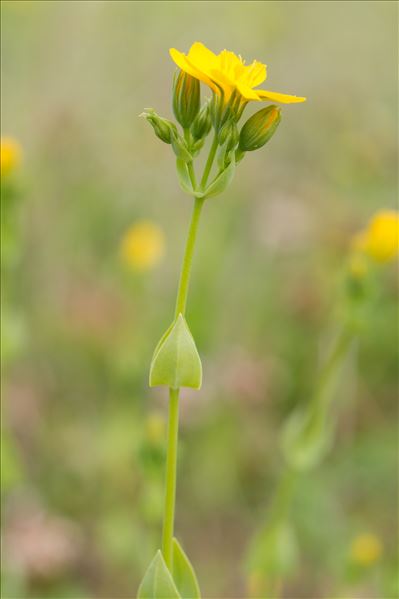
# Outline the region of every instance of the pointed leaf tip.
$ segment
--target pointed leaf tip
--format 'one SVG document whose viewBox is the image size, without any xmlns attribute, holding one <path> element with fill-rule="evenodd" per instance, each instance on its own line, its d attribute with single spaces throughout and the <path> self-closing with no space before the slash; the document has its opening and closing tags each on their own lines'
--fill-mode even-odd
<svg viewBox="0 0 399 599">
<path fill-rule="evenodd" d="M 175 321 L 163 336 L 155 349 L 150 369 L 149 383 L 150 387 L 164 385 L 174 389 L 182 387 L 188 387 L 196 389 L 200 389 L 202 381 L 202 367 L 200 358 L 194 340 L 187 324 L 182 314 L 179 314 Z"/>
<path fill-rule="evenodd" d="M 137 599 L 182 599 L 180 594 L 176 587 L 171 574 L 168 569 L 160 550 L 158 550 L 154 558 L 150 564 L 139 587 L 137 595 Z"/>
<path fill-rule="evenodd" d="M 201 599 L 201 595 L 199 585 L 193 567 L 184 551 L 175 537 L 173 540 L 173 552 L 172 569 L 173 579 L 183 599 Z"/>
</svg>

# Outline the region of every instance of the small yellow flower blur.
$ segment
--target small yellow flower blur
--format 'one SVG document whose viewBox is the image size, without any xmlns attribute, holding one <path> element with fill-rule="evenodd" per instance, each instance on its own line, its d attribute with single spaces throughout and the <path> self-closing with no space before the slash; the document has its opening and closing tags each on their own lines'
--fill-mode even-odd
<svg viewBox="0 0 399 599">
<path fill-rule="evenodd" d="M 366 229 L 354 237 L 353 242 L 353 248 L 358 251 L 362 252 L 378 262 L 387 262 L 395 258 L 399 253 L 399 212 L 392 210 L 387 210 L 376 213 L 369 223 Z"/>
<path fill-rule="evenodd" d="M 158 412 L 152 411 L 148 416 L 146 423 L 146 436 L 149 442 L 154 445 L 158 445 L 162 443 L 165 439 L 166 431 L 166 423 L 164 418 L 162 414 Z"/>
<path fill-rule="evenodd" d="M 365 533 L 356 537 L 351 544 L 350 555 L 353 562 L 362 566 L 370 566 L 379 560 L 382 554 L 383 549 L 381 541 L 376 535 L 369 533 Z"/>
<path fill-rule="evenodd" d="M 359 251 L 355 251 L 350 255 L 349 264 L 349 269 L 352 276 L 356 279 L 363 279 L 367 275 L 368 269 L 368 264 L 367 259 L 364 254 Z"/>
<path fill-rule="evenodd" d="M 0 148 L 0 167 L 1 177 L 5 177 L 14 171 L 20 164 L 22 160 L 22 149 L 19 143 L 14 139 L 10 137 L 1 137 Z"/>
<path fill-rule="evenodd" d="M 191 47 L 187 55 L 174 48 L 170 48 L 170 54 L 173 60 L 180 69 L 209 86 L 218 95 L 223 94 L 224 102 L 228 102 L 235 91 L 242 98 L 245 103 L 251 100 L 259 101 L 268 100 L 274 102 L 289 103 L 304 102 L 306 98 L 258 89 L 254 89 L 266 79 L 266 65 L 255 60 L 247 66 L 244 60 L 233 52 L 225 50 L 216 55 L 203 44 L 196 41 Z"/>
<path fill-rule="evenodd" d="M 161 228 L 151 221 L 143 220 L 137 222 L 128 229 L 122 239 L 120 247 L 120 254 L 122 259 L 127 265 L 133 269 L 141 271 L 148 270 L 156 266 L 162 259 L 165 253 L 165 247 L 164 234 Z"/>
</svg>

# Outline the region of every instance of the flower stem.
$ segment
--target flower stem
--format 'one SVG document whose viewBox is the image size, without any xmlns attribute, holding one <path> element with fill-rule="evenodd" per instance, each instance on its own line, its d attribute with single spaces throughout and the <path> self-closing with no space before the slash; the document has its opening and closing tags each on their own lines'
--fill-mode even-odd
<svg viewBox="0 0 399 599">
<path fill-rule="evenodd" d="M 175 312 L 175 317 L 177 317 L 180 313 L 185 314 L 186 305 L 193 255 L 201 210 L 204 202 L 204 198 L 196 198 L 194 204 L 185 250 L 181 272 L 177 296 Z"/>
<path fill-rule="evenodd" d="M 322 367 L 319 374 L 318 382 L 313 402 L 317 404 L 324 403 L 327 408 L 333 397 L 334 383 L 336 380 L 338 372 L 355 338 L 354 333 L 350 330 L 343 329 L 335 341 L 335 342 L 326 361 Z"/>
<path fill-rule="evenodd" d="M 166 565 L 171 569 L 173 543 L 176 485 L 177 458 L 179 405 L 179 389 L 170 388 L 169 393 L 169 407 L 167 441 L 166 476 L 166 480 L 163 527 L 162 550 Z M 187 239 L 181 272 L 177 296 L 175 314 L 175 318 L 181 313 L 185 313 L 193 255 L 201 211 L 204 202 L 204 198 L 196 198 L 195 201 Z"/>
<path fill-rule="evenodd" d="M 165 497 L 162 545 L 162 551 L 166 564 L 170 570 L 172 563 L 176 486 L 177 456 L 179 413 L 179 389 L 169 388 L 169 409 L 168 420 Z M 186 243 L 178 288 L 175 311 L 175 319 L 180 314 L 185 314 L 194 249 L 202 207 L 206 198 L 195 198 L 193 210 Z M 200 187 L 205 188 L 212 166 L 218 145 L 217 135 L 215 135 L 204 170 Z M 188 165 L 189 174 L 194 188 L 196 188 L 196 181 L 192 161 Z M 186 130 L 184 135 L 188 140 L 188 134 Z"/>
<path fill-rule="evenodd" d="M 217 133 L 215 133 L 214 139 L 210 150 L 206 164 L 204 170 L 200 185 L 200 189 L 201 187 L 202 191 L 205 187 L 210 173 L 215 156 L 218 145 L 218 142 Z"/>
<path fill-rule="evenodd" d="M 189 175 L 193 189 L 196 190 L 197 185 L 196 180 L 195 172 L 194 169 L 193 162 L 192 160 L 186 164 L 188 169 Z M 190 145 L 190 130 L 186 128 L 184 130 L 184 138 L 188 146 Z"/>
<path fill-rule="evenodd" d="M 168 432 L 167 450 L 166 473 L 166 487 L 164 513 L 162 548 L 164 559 L 169 569 L 171 568 L 172 560 L 172 546 L 174 526 L 176 483 L 178 432 L 179 414 L 178 404 L 179 400 L 179 389 L 172 389 L 168 392 L 170 396 L 169 401 Z"/>
</svg>

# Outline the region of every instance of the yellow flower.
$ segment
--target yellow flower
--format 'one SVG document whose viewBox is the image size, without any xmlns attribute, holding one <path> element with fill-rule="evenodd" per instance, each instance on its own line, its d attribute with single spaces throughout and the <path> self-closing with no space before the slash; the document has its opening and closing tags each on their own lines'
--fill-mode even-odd
<svg viewBox="0 0 399 599">
<path fill-rule="evenodd" d="M 10 137 L 2 137 L 0 145 L 0 169 L 2 177 L 6 176 L 16 169 L 21 162 L 22 158 L 22 149 L 19 143 L 14 139 Z"/>
<path fill-rule="evenodd" d="M 158 264 L 161 260 L 165 252 L 164 234 L 160 227 L 149 221 L 143 220 L 137 222 L 128 229 L 121 242 L 120 251 L 121 257 L 126 264 L 134 269 L 142 271 L 149 270 Z"/>
<path fill-rule="evenodd" d="M 218 95 L 223 95 L 223 100 L 226 104 L 233 95 L 237 95 L 244 104 L 251 100 L 259 101 L 268 100 L 274 102 L 287 103 L 304 102 L 306 98 L 258 89 L 254 89 L 266 79 L 266 65 L 255 60 L 247 66 L 244 60 L 230 51 L 224 50 L 217 55 L 207 48 L 201 42 L 195 42 L 191 47 L 187 55 L 174 48 L 170 48 L 170 54 L 173 60 L 180 69 L 206 84 Z"/>
<path fill-rule="evenodd" d="M 399 252 L 399 213 L 396 211 L 387 211 L 379 211 L 370 221 L 366 229 L 354 237 L 352 245 L 355 250 L 364 253 L 378 262 L 388 262 L 397 256 Z"/>
<path fill-rule="evenodd" d="M 369 533 L 365 533 L 356 537 L 351 544 L 350 553 L 352 561 L 361 566 L 369 566 L 378 561 L 381 556 L 383 548 L 380 540 L 376 535 Z"/>
</svg>

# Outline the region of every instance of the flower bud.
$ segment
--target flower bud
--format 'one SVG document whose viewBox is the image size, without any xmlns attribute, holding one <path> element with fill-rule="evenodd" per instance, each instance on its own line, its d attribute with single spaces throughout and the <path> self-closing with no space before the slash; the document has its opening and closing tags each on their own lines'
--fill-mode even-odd
<svg viewBox="0 0 399 599">
<path fill-rule="evenodd" d="M 281 112 L 276 106 L 272 105 L 265 108 L 257 112 L 248 119 L 241 130 L 239 144 L 239 150 L 244 152 L 249 151 L 253 151 L 260 148 L 268 142 L 276 130 L 281 119 Z"/>
<path fill-rule="evenodd" d="M 172 143 L 173 138 L 177 136 L 177 129 L 175 125 L 170 121 L 166 119 L 161 117 L 152 109 L 146 109 L 140 116 L 144 117 L 152 126 L 158 138 L 168 144 Z"/>
<path fill-rule="evenodd" d="M 191 134 L 194 140 L 200 140 L 205 138 L 208 134 L 211 128 L 212 124 L 210 113 L 210 103 L 208 100 L 202 107 L 198 113 L 191 126 Z"/>
<path fill-rule="evenodd" d="M 181 70 L 175 75 L 173 86 L 173 110 L 177 120 L 184 129 L 188 129 L 192 124 L 200 109 L 200 87 L 199 80 Z"/>
</svg>

